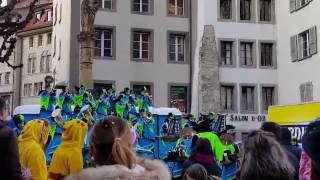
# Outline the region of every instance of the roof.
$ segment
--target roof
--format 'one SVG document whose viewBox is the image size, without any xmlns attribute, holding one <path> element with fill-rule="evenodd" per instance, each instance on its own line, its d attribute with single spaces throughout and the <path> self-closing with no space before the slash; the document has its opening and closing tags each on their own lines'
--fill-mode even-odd
<svg viewBox="0 0 320 180">
<path fill-rule="evenodd" d="M 25 8 L 29 7 L 30 3 L 34 0 L 16 0 L 18 1 L 16 5 L 15 4 L 15 9 L 18 9 Z M 39 3 L 36 4 L 39 5 L 52 4 L 52 0 L 39 0 Z"/>
<path fill-rule="evenodd" d="M 50 9 L 52 12 L 52 0 L 39 0 L 39 2 L 37 5 L 38 8 L 40 6 L 45 8 L 41 8 L 41 16 L 39 20 L 36 20 L 36 15 L 34 15 L 34 19 L 30 21 L 22 31 L 19 32 L 21 32 L 38 29 L 44 28 L 52 26 L 52 18 L 51 16 L 51 21 L 48 21 L 48 12 L 47 14 L 45 10 Z M 23 8 L 28 7 L 33 0 L 19 0 L 21 1 L 16 4 L 16 8 Z M 37 13 L 38 12 L 36 8 L 35 13 Z M 52 13 L 51 14 L 52 16 Z"/>
</svg>

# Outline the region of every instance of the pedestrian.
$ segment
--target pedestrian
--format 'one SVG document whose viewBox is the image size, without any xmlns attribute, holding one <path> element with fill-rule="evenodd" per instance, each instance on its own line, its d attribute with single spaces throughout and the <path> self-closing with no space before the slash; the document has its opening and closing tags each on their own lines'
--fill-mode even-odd
<svg viewBox="0 0 320 180">
<path fill-rule="evenodd" d="M 282 127 L 281 130 L 281 144 L 285 149 L 293 154 L 298 160 L 300 163 L 301 154 L 302 150 L 301 149 L 298 145 L 293 145 L 292 140 L 292 138 L 290 130 L 288 128 Z"/>
<path fill-rule="evenodd" d="M 192 150 L 191 155 L 188 160 L 185 161 L 183 165 L 183 172 L 185 172 L 188 168 L 194 164 L 200 164 L 204 166 L 210 176 L 211 175 L 220 176 L 221 174 L 221 170 L 217 163 L 217 162 L 215 159 L 214 154 L 211 147 L 209 140 L 205 138 L 198 138 L 196 142 L 195 141 L 195 145 Z"/>
<path fill-rule="evenodd" d="M 145 159 L 141 159 L 136 156 L 133 149 L 133 141 L 131 132 L 126 120 L 113 116 L 109 116 L 96 123 L 92 131 L 90 141 L 90 150 L 93 163 L 95 167 L 83 170 L 76 174 L 71 175 L 64 179 L 69 180 L 85 180 L 108 179 L 147 179 L 170 180 L 171 178 L 170 174 L 166 166 L 161 162 L 157 160 L 153 161 Z"/>
<path fill-rule="evenodd" d="M 25 125 L 21 134 L 19 137 L 19 150 L 20 162 L 22 166 L 30 170 L 32 176 L 32 180 L 47 180 L 47 169 L 45 155 L 43 149 L 48 139 L 49 133 L 49 128 L 50 130 L 49 124 L 47 120 L 37 119 L 39 120 L 31 120 Z"/>
<path fill-rule="evenodd" d="M 320 154 L 319 156 L 320 149 L 320 145 L 318 141 L 320 137 L 320 119 L 317 119 L 317 120 L 309 124 L 304 135 L 302 139 L 302 142 L 303 148 L 305 152 L 311 160 L 311 175 L 310 180 L 318 180 L 320 177 Z"/>
<path fill-rule="evenodd" d="M 281 146 L 275 139 L 274 134 L 264 131 L 256 130 L 249 133 L 247 137 L 243 143 L 243 154 L 241 164 L 239 169 L 237 173 L 237 180 L 253 180 L 257 179 L 262 180 L 290 180 L 294 179 L 295 169 L 289 161 L 285 151 Z"/>
<path fill-rule="evenodd" d="M 7 126 L 5 120 L 8 114 L 5 101 L 1 98 L 0 99 L 0 156 L 1 154 L 0 163 L 0 179 L 7 180 L 22 180 L 21 167 L 19 163 L 18 149 L 18 145 L 16 135 L 14 131 L 8 127 Z"/>
<path fill-rule="evenodd" d="M 209 176 L 205 168 L 200 164 L 197 163 L 192 165 L 185 171 L 183 178 L 183 180 L 214 180 L 214 178 Z"/>
<path fill-rule="evenodd" d="M 220 133 L 220 139 L 224 147 L 224 152 L 223 159 L 221 162 L 222 168 L 221 179 L 224 180 L 234 180 L 236 177 L 237 166 L 239 150 L 238 146 L 234 143 L 236 133 L 235 131 L 235 127 L 232 125 L 226 125 L 226 126 L 225 130 Z"/>
<path fill-rule="evenodd" d="M 49 168 L 48 173 L 48 180 L 61 180 L 65 177 L 71 174 L 79 172 L 83 168 L 83 164 L 82 149 L 87 129 L 87 124 L 81 120 L 75 119 L 77 120 L 73 120 L 66 122 L 63 126 L 63 130 L 61 139 L 61 143 L 55 151 L 52 158 Z"/>
<path fill-rule="evenodd" d="M 299 180 L 299 173 L 300 161 L 299 163 L 300 158 L 295 156 L 290 150 L 291 149 L 286 149 L 286 148 L 281 142 L 282 137 L 281 126 L 276 123 L 272 122 L 264 122 L 261 127 L 261 131 L 262 130 L 273 133 L 275 138 L 281 145 L 284 149 L 288 157 L 290 162 L 293 166 L 295 169 L 295 180 Z"/>
</svg>

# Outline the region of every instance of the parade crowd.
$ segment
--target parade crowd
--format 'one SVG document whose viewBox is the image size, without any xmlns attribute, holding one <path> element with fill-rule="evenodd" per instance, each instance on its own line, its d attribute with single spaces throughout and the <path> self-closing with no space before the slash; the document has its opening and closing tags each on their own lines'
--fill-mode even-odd
<svg viewBox="0 0 320 180">
<path fill-rule="evenodd" d="M 217 114 L 212 112 L 207 115 L 202 115 L 197 119 L 191 114 L 184 117 L 187 122 L 179 123 L 174 113 L 169 113 L 167 118 L 161 126 L 160 131 L 163 139 L 177 139 L 175 147 L 171 149 L 163 159 L 157 160 L 140 156 L 137 152 L 138 148 L 145 148 L 137 141 L 141 139 L 145 141 L 147 146 L 158 138 L 150 124 L 155 123 L 150 110 L 152 103 L 152 98 L 144 87 L 137 95 L 127 88 L 117 95 L 114 90 L 103 90 L 97 98 L 82 86 L 75 88 L 75 93 L 71 94 L 66 86 L 58 94 L 48 86 L 45 90 L 39 93 L 41 108 L 53 116 L 47 119 L 43 118 L 25 121 L 23 115 L 16 115 L 12 118 L 16 128 L 12 129 L 7 124 L 6 119 L 8 114 L 4 100 L 0 98 L 0 180 L 100 180 L 107 179 L 142 180 L 147 179 L 168 180 L 174 178 L 167 165 L 168 162 L 180 163 L 182 168 L 182 175 L 176 179 L 195 180 L 213 180 L 217 179 L 230 180 L 313 180 L 320 179 L 320 145 L 317 141 L 320 137 L 320 119 L 309 124 L 303 137 L 301 146 L 293 139 L 289 130 L 271 122 L 264 122 L 260 129 L 252 130 L 240 141 L 236 141 L 236 128 L 231 125 L 221 126 Z M 60 144 L 55 148 L 49 162 L 44 151 L 52 140 L 57 127 L 61 128 Z M 87 148 L 89 156 L 88 160 L 83 153 Z M 58 108 L 60 113 L 56 114 Z M 155 151 L 151 148 L 151 152 Z"/>
</svg>

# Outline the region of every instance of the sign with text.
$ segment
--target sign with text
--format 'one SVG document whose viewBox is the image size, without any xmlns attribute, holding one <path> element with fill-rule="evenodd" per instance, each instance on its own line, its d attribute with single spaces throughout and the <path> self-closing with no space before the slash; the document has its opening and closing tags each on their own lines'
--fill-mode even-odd
<svg viewBox="0 0 320 180">
<path fill-rule="evenodd" d="M 235 126 L 237 130 L 248 130 L 259 129 L 262 123 L 266 121 L 266 115 L 257 115 L 239 114 L 226 114 L 228 115 L 224 115 L 225 121 L 226 119 L 226 124 L 231 124 Z"/>
</svg>

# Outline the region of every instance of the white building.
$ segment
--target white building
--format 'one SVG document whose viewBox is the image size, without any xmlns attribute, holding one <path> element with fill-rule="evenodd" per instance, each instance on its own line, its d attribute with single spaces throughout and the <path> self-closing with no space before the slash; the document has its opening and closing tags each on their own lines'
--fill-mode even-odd
<svg viewBox="0 0 320 180">
<path fill-rule="evenodd" d="M 320 23 L 317 17 L 320 17 L 320 1 L 314 0 L 291 0 L 290 3 L 287 1 L 276 1 L 276 7 L 277 23 L 278 63 L 279 73 L 278 71 L 279 85 L 279 104 L 290 104 L 311 101 L 320 101 L 320 83 L 319 78 L 320 74 L 319 67 L 320 67 L 319 54 L 317 48 L 320 45 L 316 38 L 320 36 L 319 31 Z"/>
<path fill-rule="evenodd" d="M 153 98 L 155 107 L 166 106 L 171 106 L 172 98 L 182 111 L 187 111 L 189 107 L 190 67 L 190 46 L 189 42 L 190 36 L 190 0 L 160 1 L 149 0 L 145 1 L 139 0 L 102 0 L 100 4 L 100 8 L 97 14 L 95 23 L 97 31 L 97 35 L 95 55 L 93 66 L 93 77 L 95 85 L 95 89 L 108 88 L 115 84 L 117 92 L 122 91 L 125 87 L 129 87 L 136 92 L 146 87 Z M 56 54 L 53 58 L 56 65 L 56 79 L 57 83 L 66 82 L 72 85 L 78 85 L 79 79 L 79 46 L 76 40 L 80 31 L 79 27 L 80 23 L 80 2 L 60 0 L 54 0 L 54 10 L 55 14 L 53 32 Z"/>
<path fill-rule="evenodd" d="M 193 34 L 196 34 L 192 42 L 196 48 L 193 54 L 194 63 L 193 66 L 193 89 L 192 110 L 197 113 L 197 94 L 198 80 L 199 65 L 201 42 L 205 25 L 212 25 L 215 30 L 215 34 L 219 55 L 219 71 L 220 93 L 220 104 L 221 113 L 227 113 L 227 124 L 233 124 L 241 131 L 259 127 L 264 119 L 266 114 L 268 105 L 272 105 L 277 104 L 278 78 L 278 70 L 276 54 L 277 51 L 275 17 L 275 0 L 202 0 L 200 1 L 193 1 Z"/>
</svg>

